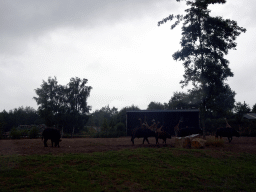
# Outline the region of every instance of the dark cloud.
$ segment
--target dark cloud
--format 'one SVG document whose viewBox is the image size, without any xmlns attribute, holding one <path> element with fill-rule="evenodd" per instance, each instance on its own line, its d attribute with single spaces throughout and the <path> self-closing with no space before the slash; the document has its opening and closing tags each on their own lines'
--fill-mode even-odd
<svg viewBox="0 0 256 192">
<path fill-rule="evenodd" d="M 75 0 L 71 1 L 67 0 L 25 0 L 21 1 L 17 0 L 5 0 L 0 2 L 0 43 L 1 41 L 0 50 L 0 54 L 11 52 L 15 53 L 21 51 L 26 45 L 28 38 L 35 38 L 49 31 L 60 28 L 71 27 L 85 27 L 90 28 L 102 25 L 112 25 L 118 22 L 122 22 L 124 20 L 131 20 L 140 18 L 147 15 L 154 16 L 154 13 L 161 13 L 161 9 L 163 9 L 164 3 L 171 5 L 168 0 L 121 0 Z"/>
</svg>

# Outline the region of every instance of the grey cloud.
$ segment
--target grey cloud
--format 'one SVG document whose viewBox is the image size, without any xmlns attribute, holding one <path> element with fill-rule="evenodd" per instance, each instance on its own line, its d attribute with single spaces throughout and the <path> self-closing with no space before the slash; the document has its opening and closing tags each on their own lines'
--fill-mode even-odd
<svg viewBox="0 0 256 192">
<path fill-rule="evenodd" d="M 145 15 L 151 15 L 161 10 L 166 2 L 171 5 L 168 0 L 128 0 L 72 0 L 74 1 L 66 0 L 25 0 L 21 1 L 17 0 L 5 0 L 0 2 L 0 43 L 1 41 L 0 49 L 0 54 L 6 52 L 15 52 L 20 51 L 22 47 L 24 48 L 29 37 L 34 38 L 43 34 L 48 31 L 63 27 L 93 27 L 103 25 L 112 25 L 125 19 L 127 20 L 139 18 Z M 173 9 L 176 7 L 169 7 Z"/>
</svg>

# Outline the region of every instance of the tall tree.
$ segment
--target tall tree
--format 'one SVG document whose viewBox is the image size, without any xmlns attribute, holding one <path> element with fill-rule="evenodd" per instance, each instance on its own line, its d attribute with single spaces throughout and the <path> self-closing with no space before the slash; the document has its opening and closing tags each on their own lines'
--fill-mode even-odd
<svg viewBox="0 0 256 192">
<path fill-rule="evenodd" d="M 11 130 L 12 126 L 13 126 L 11 120 L 10 122 L 10 118 L 8 114 L 4 109 L 0 114 L 0 121 L 2 132 L 6 132 Z"/>
<path fill-rule="evenodd" d="M 251 110 L 248 104 L 245 103 L 245 100 L 243 104 L 240 102 L 238 102 L 235 104 L 234 111 L 235 112 L 237 121 L 240 123 L 244 114 L 247 113 L 249 113 Z"/>
<path fill-rule="evenodd" d="M 209 113 L 214 117 L 217 118 L 221 118 L 229 116 L 231 113 L 232 115 L 232 111 L 235 106 L 235 97 L 236 93 L 233 91 L 231 89 L 229 85 L 225 85 L 221 87 L 212 87 L 212 89 L 208 97 L 209 98 L 207 103 L 206 104 L 206 108 Z"/>
<path fill-rule="evenodd" d="M 147 110 L 165 110 L 165 105 L 159 102 L 150 102 L 147 108 Z"/>
<path fill-rule="evenodd" d="M 250 112 L 256 113 L 256 104 L 254 104 L 252 108 L 252 111 Z"/>
<path fill-rule="evenodd" d="M 133 105 L 130 106 L 128 106 L 121 109 L 117 115 L 117 121 L 123 123 L 125 126 L 126 124 L 126 112 L 129 111 L 137 111 L 141 109 L 137 106 Z"/>
<path fill-rule="evenodd" d="M 56 122 L 54 118 L 54 117 L 58 112 L 60 107 L 59 102 L 60 99 L 59 98 L 60 96 L 58 94 L 59 86 L 56 77 L 53 78 L 49 77 L 47 81 L 44 81 L 44 79 L 42 85 L 41 83 L 41 88 L 35 89 L 35 91 L 38 96 L 39 97 L 34 97 L 32 98 L 36 100 L 38 106 L 39 115 L 43 118 L 44 118 L 47 125 L 49 126 L 53 126 Z"/>
<path fill-rule="evenodd" d="M 76 130 L 84 126 L 88 119 L 88 113 L 91 107 L 87 105 L 87 98 L 89 97 L 92 87 L 86 85 L 88 81 L 87 79 L 71 78 L 69 83 L 65 86 L 58 84 L 56 77 L 53 78 L 49 77 L 47 82 L 43 81 L 41 88 L 36 89 L 35 91 L 38 96 L 34 98 L 39 106 L 38 110 L 40 115 L 46 120 L 46 124 L 49 126 L 58 125 L 56 126 L 69 127 L 76 128 Z"/>
<path fill-rule="evenodd" d="M 171 109 L 187 109 L 195 107 L 197 107 L 197 102 L 195 100 L 194 95 L 190 94 L 191 93 L 178 92 L 174 92 L 174 93 L 170 100 L 169 99 L 168 108 Z"/>
<path fill-rule="evenodd" d="M 99 110 L 97 110 L 91 114 L 89 121 L 87 124 L 87 125 L 94 126 L 100 126 L 104 123 L 104 119 L 105 119 L 109 122 L 112 122 L 117 123 L 117 119 L 118 109 L 114 107 L 110 108 L 108 104 L 107 106 L 103 107 Z"/>
<path fill-rule="evenodd" d="M 71 112 L 80 113 L 80 114 L 84 114 L 88 113 L 91 108 L 90 106 L 87 106 L 87 98 L 89 97 L 92 87 L 90 86 L 86 86 L 86 85 L 88 81 L 87 79 L 81 79 L 77 77 L 75 78 L 71 78 L 69 84 L 68 82 L 67 93 L 68 101 Z"/>
<path fill-rule="evenodd" d="M 185 0 L 187 5 L 189 8 L 185 10 L 185 16 L 179 14 L 175 16 L 171 15 L 158 22 L 158 26 L 170 20 L 176 19 L 176 22 L 171 27 L 171 29 L 175 28 L 179 23 L 183 21 L 182 32 L 182 38 L 180 43 L 182 48 L 173 54 L 173 59 L 182 61 L 185 69 L 184 80 L 181 81 L 182 87 L 186 86 L 191 82 L 193 86 L 193 90 L 198 92 L 200 96 L 200 105 L 201 117 L 204 135 L 205 137 L 205 116 L 207 103 L 211 101 L 212 97 L 212 93 L 218 95 L 219 91 L 215 90 L 221 90 L 225 85 L 225 81 L 229 77 L 234 76 L 229 67 L 229 61 L 223 57 L 228 54 L 229 49 L 235 49 L 237 45 L 235 42 L 237 36 L 246 31 L 246 29 L 238 26 L 236 21 L 231 20 L 220 17 L 214 17 L 210 16 L 210 11 L 207 7 L 211 4 L 222 3 L 222 4 L 226 3 L 226 0 Z"/>
<path fill-rule="evenodd" d="M 88 120 L 88 114 L 91 109 L 91 107 L 87 105 L 87 98 L 89 97 L 92 87 L 90 86 L 86 86 L 88 80 L 84 78 L 85 79 L 81 79 L 77 77 L 75 78 L 71 78 L 70 81 L 67 86 L 66 91 L 67 95 L 66 96 L 66 102 L 68 106 L 68 111 L 71 116 L 70 121 L 71 124 L 72 122 L 73 131 L 74 133 L 74 129 L 78 130 L 78 129 L 83 127 Z"/>
</svg>

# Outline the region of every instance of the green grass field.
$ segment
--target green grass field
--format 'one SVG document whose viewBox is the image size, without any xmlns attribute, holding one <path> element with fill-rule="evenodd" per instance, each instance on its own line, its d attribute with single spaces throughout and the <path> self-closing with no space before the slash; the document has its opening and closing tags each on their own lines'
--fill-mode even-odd
<svg viewBox="0 0 256 192">
<path fill-rule="evenodd" d="M 0 191 L 233 191 L 256 191 L 256 155 L 222 152 L 212 155 L 211 150 L 192 150 L 164 147 L 162 148 L 141 148 L 129 150 L 115 151 L 111 151 L 102 153 L 76 154 L 64 154 L 56 156 L 52 155 L 10 156 L 0 156 Z"/>
</svg>

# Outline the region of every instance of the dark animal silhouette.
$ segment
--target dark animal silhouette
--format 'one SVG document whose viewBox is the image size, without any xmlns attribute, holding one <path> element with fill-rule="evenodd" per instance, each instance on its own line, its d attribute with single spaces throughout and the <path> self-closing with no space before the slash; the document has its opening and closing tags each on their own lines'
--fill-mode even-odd
<svg viewBox="0 0 256 192">
<path fill-rule="evenodd" d="M 188 136 L 194 134 L 200 134 L 200 136 L 203 132 L 202 129 L 198 128 L 192 128 L 194 127 L 190 128 L 183 128 L 178 131 L 178 137 L 183 137 Z"/>
<path fill-rule="evenodd" d="M 153 131 L 147 128 L 143 128 L 139 127 L 141 128 L 136 128 L 132 133 L 131 140 L 134 146 L 134 138 L 143 138 L 143 145 L 145 141 L 145 139 L 148 143 L 149 145 L 148 137 L 155 137 L 156 135 L 157 134 Z"/>
<path fill-rule="evenodd" d="M 222 128 L 218 128 L 216 132 L 215 138 L 217 139 L 218 137 L 222 138 L 223 137 L 227 137 L 229 141 L 229 144 L 232 140 L 232 136 L 234 136 L 239 137 L 240 135 L 238 131 L 237 131 L 233 128 L 224 128 L 220 127 Z"/>
<path fill-rule="evenodd" d="M 60 147 L 59 144 L 60 140 L 61 141 L 60 137 L 61 139 L 61 135 L 59 130 L 51 128 L 47 128 L 43 131 L 42 135 L 42 139 L 44 139 L 44 147 L 48 147 L 47 144 L 47 140 L 50 139 L 52 144 L 52 148 L 53 147 L 53 143 L 55 143 L 55 147 L 58 147 L 56 146 Z"/>
<path fill-rule="evenodd" d="M 167 138 L 171 139 L 171 134 L 167 133 L 169 132 L 163 131 L 155 134 L 157 135 L 155 136 L 156 140 L 156 144 L 159 144 L 158 139 L 163 139 L 163 142 L 166 146 L 166 140 Z"/>
</svg>

